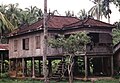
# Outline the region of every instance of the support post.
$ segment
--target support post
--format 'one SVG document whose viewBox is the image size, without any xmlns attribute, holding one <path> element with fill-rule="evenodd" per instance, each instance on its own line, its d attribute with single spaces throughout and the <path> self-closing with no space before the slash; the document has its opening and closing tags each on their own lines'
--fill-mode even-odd
<svg viewBox="0 0 120 83">
<path fill-rule="evenodd" d="M 25 68 L 24 72 L 25 72 L 24 76 L 27 76 L 27 60 L 25 59 L 24 58 L 25 62 Z"/>
<path fill-rule="evenodd" d="M 50 77 L 52 70 L 52 66 L 51 62 L 53 61 L 49 60 L 48 59 L 48 64 L 49 72 L 48 73 Z"/>
<path fill-rule="evenodd" d="M 113 76 L 113 54 L 111 57 L 111 76 Z"/>
<path fill-rule="evenodd" d="M 25 68 L 25 61 L 23 57 L 22 60 L 22 73 L 23 73 L 22 77 L 26 77 L 24 76 L 25 70 L 24 72 Z"/>
<path fill-rule="evenodd" d="M 85 54 L 85 77 L 86 79 L 88 75 L 87 68 L 87 56 Z"/>
<path fill-rule="evenodd" d="M 9 59 L 9 71 L 11 71 L 11 59 Z"/>
<path fill-rule="evenodd" d="M 3 67 L 3 57 L 2 53 L 0 54 L 1 58 L 1 75 L 2 77 Z"/>
<path fill-rule="evenodd" d="M 41 76 L 41 63 L 39 59 L 39 76 Z"/>
<path fill-rule="evenodd" d="M 33 56 L 32 59 L 32 78 L 35 78 L 35 61 Z"/>
<path fill-rule="evenodd" d="M 18 64 L 17 57 L 15 60 L 15 64 L 16 76 L 17 78 L 17 73 L 18 69 L 17 71 Z"/>
</svg>

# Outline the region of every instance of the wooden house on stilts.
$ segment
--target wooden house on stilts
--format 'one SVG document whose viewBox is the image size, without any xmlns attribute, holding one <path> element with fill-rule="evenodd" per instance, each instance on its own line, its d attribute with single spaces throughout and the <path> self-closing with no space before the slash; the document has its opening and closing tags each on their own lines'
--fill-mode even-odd
<svg viewBox="0 0 120 83">
<path fill-rule="evenodd" d="M 79 20 L 78 18 L 74 17 L 58 16 L 52 15 L 48 15 L 47 20 L 48 34 L 48 38 L 55 38 L 59 35 L 57 34 L 62 34 L 66 36 L 68 36 L 71 34 L 79 32 L 86 32 L 89 34 L 87 35 L 91 37 L 91 43 L 89 43 L 86 47 L 86 53 L 80 53 L 74 58 L 75 60 L 73 72 L 74 73 L 74 77 L 76 76 L 78 77 L 83 76 L 87 77 L 92 76 L 112 76 L 113 74 L 113 61 L 112 42 L 112 28 L 116 27 L 112 25 L 107 23 L 96 20 L 92 18 L 88 18 L 84 20 Z M 25 25 L 21 27 L 15 32 L 10 34 L 9 37 L 9 45 L 10 51 L 9 49 L 10 68 L 10 75 L 16 77 L 43 77 L 42 72 L 42 57 L 44 56 L 43 51 L 43 20 L 39 20 L 39 21 L 31 25 Z M 67 73 L 65 73 L 65 70 L 63 66 L 60 66 L 64 64 L 64 58 L 63 53 L 64 55 L 64 50 L 62 49 L 56 49 L 49 47 L 48 46 L 47 52 L 47 56 L 48 64 L 47 62 L 48 67 L 49 77 L 55 76 L 53 75 L 52 65 L 52 61 L 57 60 L 61 60 L 58 64 L 58 69 L 56 70 L 56 74 L 58 70 L 60 74 L 57 74 L 56 76 L 63 76 L 62 74 L 66 74 L 64 76 L 66 76 L 67 76 Z"/>
</svg>

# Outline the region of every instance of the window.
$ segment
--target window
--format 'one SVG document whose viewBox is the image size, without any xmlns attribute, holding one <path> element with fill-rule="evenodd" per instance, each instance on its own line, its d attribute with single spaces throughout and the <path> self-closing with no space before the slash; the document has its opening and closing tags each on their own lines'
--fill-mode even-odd
<svg viewBox="0 0 120 83">
<path fill-rule="evenodd" d="M 23 38 L 23 50 L 29 50 L 29 38 L 25 38 L 24 40 Z"/>
<path fill-rule="evenodd" d="M 16 53 L 18 46 L 18 40 L 14 40 L 14 50 Z"/>
<path fill-rule="evenodd" d="M 36 36 L 35 38 L 36 42 L 36 49 L 40 49 L 40 36 Z"/>
<path fill-rule="evenodd" d="M 93 41 L 95 43 L 99 43 L 99 33 L 91 33 L 87 35 L 91 37 L 91 41 Z"/>
</svg>

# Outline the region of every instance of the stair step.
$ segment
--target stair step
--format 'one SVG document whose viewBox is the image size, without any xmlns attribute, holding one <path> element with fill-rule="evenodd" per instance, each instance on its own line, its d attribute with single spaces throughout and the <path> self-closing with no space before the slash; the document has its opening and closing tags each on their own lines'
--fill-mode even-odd
<svg viewBox="0 0 120 83">
<path fill-rule="evenodd" d="M 65 63 L 66 62 L 62 62 L 62 61 L 58 63 L 57 71 L 52 75 L 51 79 L 61 80 L 63 73 L 62 68 L 64 67 Z"/>
<path fill-rule="evenodd" d="M 62 75 L 58 75 L 56 74 L 51 77 L 60 77 Z"/>
<path fill-rule="evenodd" d="M 61 79 L 60 77 L 51 77 L 52 80 L 56 80 L 57 81 Z"/>
</svg>

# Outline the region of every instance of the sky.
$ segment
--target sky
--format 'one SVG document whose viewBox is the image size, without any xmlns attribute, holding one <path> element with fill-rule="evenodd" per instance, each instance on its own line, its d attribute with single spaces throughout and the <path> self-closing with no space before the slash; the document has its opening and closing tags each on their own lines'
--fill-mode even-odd
<svg viewBox="0 0 120 83">
<path fill-rule="evenodd" d="M 90 1 L 88 0 L 46 0 L 48 1 L 47 5 L 48 3 L 48 10 L 52 11 L 56 10 L 58 11 L 60 15 L 65 15 L 65 11 L 71 10 L 69 11 L 74 11 L 74 12 L 76 16 L 81 9 L 85 9 L 87 11 L 93 6 L 95 5 Z M 19 7 L 24 9 L 24 8 L 32 6 L 37 6 L 37 7 L 42 9 L 43 11 L 44 4 L 44 0 L 0 0 L 0 4 L 8 4 L 13 3 L 11 4 L 19 3 Z M 112 11 L 111 18 L 111 24 L 115 22 L 115 21 L 119 21 L 120 17 L 120 12 L 118 12 L 118 9 L 113 5 L 110 6 L 110 7 L 113 12 Z M 107 22 L 107 19 L 103 18 L 102 22 L 103 21 Z"/>
</svg>

